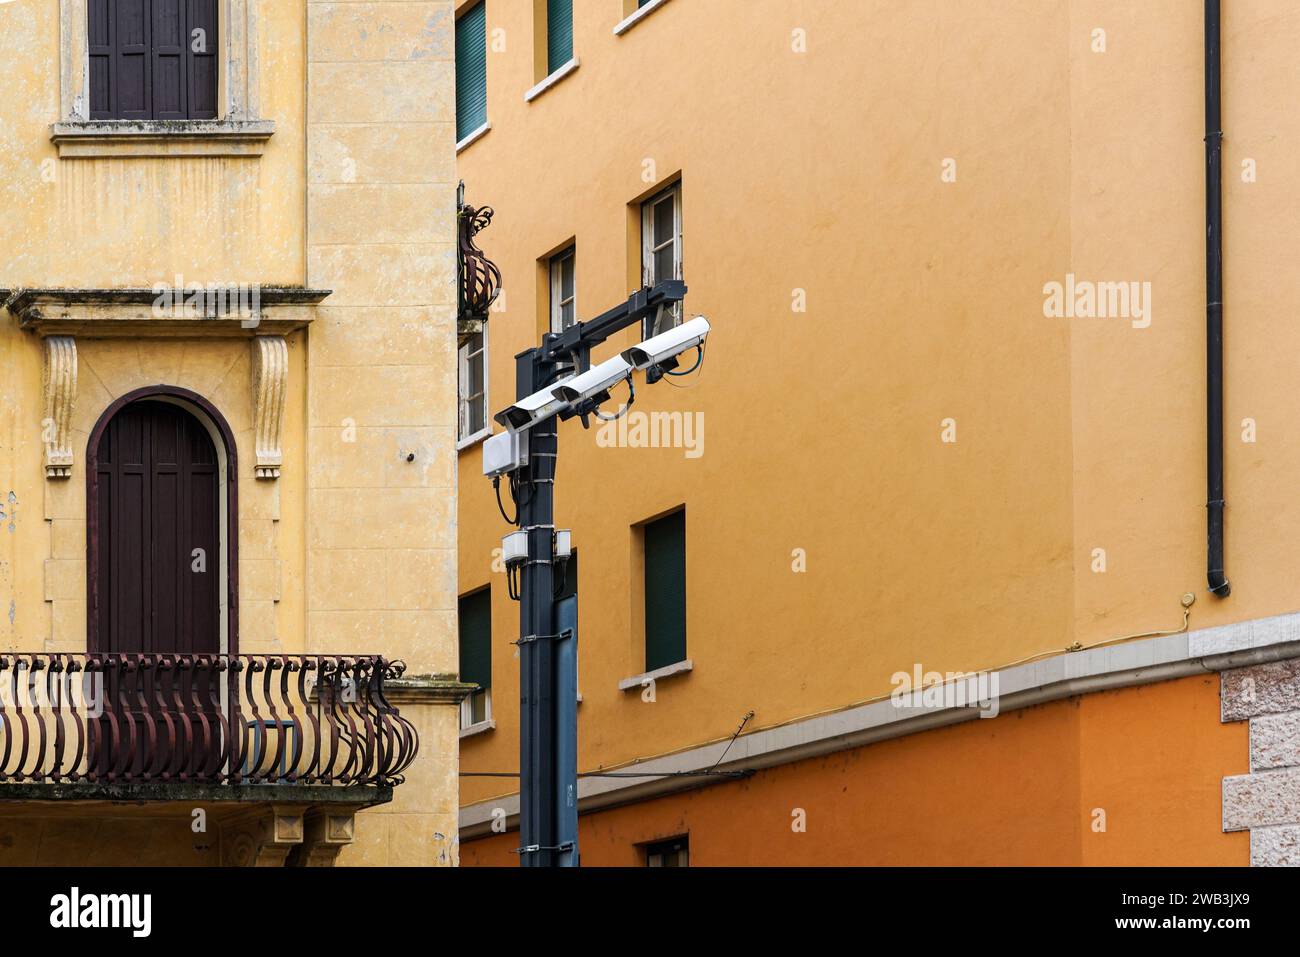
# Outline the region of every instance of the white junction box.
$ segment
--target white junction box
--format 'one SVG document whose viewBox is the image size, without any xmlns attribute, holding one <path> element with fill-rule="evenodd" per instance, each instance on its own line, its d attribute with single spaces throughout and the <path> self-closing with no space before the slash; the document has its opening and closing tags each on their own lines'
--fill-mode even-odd
<svg viewBox="0 0 1300 957">
<path fill-rule="evenodd" d="M 485 440 L 482 447 L 483 474 L 488 477 L 495 477 L 520 469 L 528 463 L 527 442 L 527 434 L 508 430 L 494 435 Z"/>
</svg>

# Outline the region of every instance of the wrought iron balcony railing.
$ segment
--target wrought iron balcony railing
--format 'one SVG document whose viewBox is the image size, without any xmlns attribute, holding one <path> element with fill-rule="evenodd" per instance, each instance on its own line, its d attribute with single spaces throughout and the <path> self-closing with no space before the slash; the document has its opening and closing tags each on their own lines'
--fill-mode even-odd
<svg viewBox="0 0 1300 957">
<path fill-rule="evenodd" d="M 4 783 L 141 784 L 393 786 L 401 782 L 419 747 L 414 727 L 385 699 L 384 682 L 402 676 L 405 664 L 374 656 L 231 656 L 217 655 L 0 653 L 0 798 Z"/>
</svg>

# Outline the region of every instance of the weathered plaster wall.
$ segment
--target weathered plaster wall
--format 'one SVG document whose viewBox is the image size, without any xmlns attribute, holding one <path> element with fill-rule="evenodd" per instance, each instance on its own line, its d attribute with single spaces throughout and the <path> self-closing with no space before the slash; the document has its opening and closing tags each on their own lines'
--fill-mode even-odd
<svg viewBox="0 0 1300 957">
<path fill-rule="evenodd" d="M 314 2 L 308 2 L 308 176 L 307 282 L 335 290 L 310 333 L 307 408 L 308 482 L 306 527 L 308 646 L 311 651 L 374 650 L 405 659 L 414 673 L 457 672 L 455 612 L 455 317 L 454 25 L 451 2 Z M 402 708 L 418 724 L 422 756 L 391 805 L 382 809 L 386 829 L 375 827 L 376 812 L 360 820 L 356 845 L 344 852 L 344 863 L 454 863 L 457 837 L 457 713 L 452 706 L 410 704 Z"/>
<path fill-rule="evenodd" d="M 335 290 L 309 330 L 289 336 L 282 472 L 276 481 L 256 479 L 249 339 L 78 339 L 79 391 L 73 421 L 71 478 L 47 481 L 42 466 L 42 352 L 39 339 L 5 312 L 0 318 L 0 648 L 77 651 L 86 647 L 85 464 L 88 433 L 111 400 L 142 385 L 168 384 L 191 389 L 213 401 L 235 432 L 239 462 L 240 652 L 368 652 L 407 660 L 410 673 L 455 673 L 454 254 L 453 38 L 450 1 L 366 3 L 265 0 L 256 5 L 259 114 L 277 127 L 261 156 L 59 158 L 49 127 L 60 118 L 59 2 L 20 0 L 0 7 L 0 287 L 147 287 L 173 281 L 310 285 Z M 399 794 L 392 825 L 380 810 L 362 814 L 348 862 L 450 863 L 455 860 L 456 754 L 455 707 L 402 703 L 420 729 L 422 755 Z"/>
<path fill-rule="evenodd" d="M 260 157 L 60 159 L 49 129 L 60 116 L 59 3 L 20 0 L 0 7 L 0 57 L 5 95 L 0 102 L 0 203 L 7 211 L 0 239 L 0 287 L 146 287 L 175 281 L 302 285 L 305 266 L 304 8 L 301 4 L 262 3 L 259 45 L 263 112 L 276 123 L 276 132 Z M 303 468 L 304 346 L 301 336 L 291 343 L 290 389 L 285 430 L 293 461 L 278 484 L 253 482 L 248 341 L 79 340 L 79 393 L 74 411 L 74 468 L 68 480 L 46 480 L 41 467 L 43 406 L 41 341 L 5 314 L 0 335 L 0 499 L 11 499 L 0 540 L 0 644 L 9 649 L 75 650 L 85 642 L 85 458 L 88 433 L 111 400 L 140 386 L 166 384 L 188 387 L 211 398 L 236 432 L 240 469 L 241 651 L 303 650 Z"/>
</svg>

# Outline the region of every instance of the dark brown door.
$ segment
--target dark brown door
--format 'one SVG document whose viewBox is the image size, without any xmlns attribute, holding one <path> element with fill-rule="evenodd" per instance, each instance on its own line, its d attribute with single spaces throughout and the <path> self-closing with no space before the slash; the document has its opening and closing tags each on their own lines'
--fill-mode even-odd
<svg viewBox="0 0 1300 957">
<path fill-rule="evenodd" d="M 220 481 L 217 451 L 207 430 L 191 413 L 176 404 L 144 399 L 123 407 L 104 428 L 96 451 L 96 580 L 93 591 L 97 652 L 152 655 L 214 655 L 220 652 Z M 106 749 L 99 749 L 101 772 L 110 770 L 105 761 L 130 774 L 183 773 L 202 776 L 219 739 L 216 732 L 218 682 L 213 670 L 156 661 L 140 669 L 110 671 L 106 689 L 110 706 L 104 722 Z"/>
</svg>

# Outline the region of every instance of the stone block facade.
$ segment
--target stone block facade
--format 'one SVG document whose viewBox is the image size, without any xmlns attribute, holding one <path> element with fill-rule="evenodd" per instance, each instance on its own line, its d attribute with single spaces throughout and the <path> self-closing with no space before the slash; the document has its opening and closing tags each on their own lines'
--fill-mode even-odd
<svg viewBox="0 0 1300 957">
<path fill-rule="evenodd" d="M 1300 866 L 1300 659 L 1291 658 L 1223 672 L 1221 687 L 1221 715 L 1223 722 L 1249 720 L 1250 773 L 1223 778 L 1223 827 L 1225 831 L 1249 830 L 1251 866 Z"/>
</svg>

